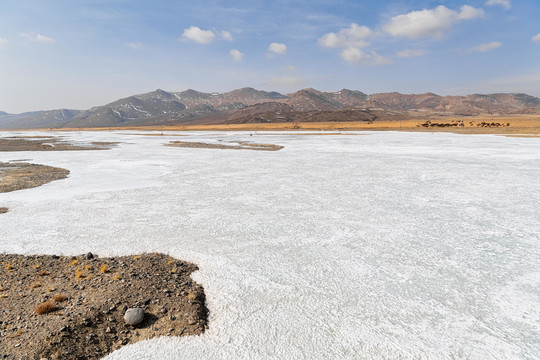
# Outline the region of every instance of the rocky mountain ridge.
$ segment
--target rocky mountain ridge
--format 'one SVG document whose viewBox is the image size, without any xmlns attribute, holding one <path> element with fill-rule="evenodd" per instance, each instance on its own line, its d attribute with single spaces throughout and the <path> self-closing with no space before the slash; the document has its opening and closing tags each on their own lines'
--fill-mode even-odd
<svg viewBox="0 0 540 360">
<path fill-rule="evenodd" d="M 275 92 L 268 92 L 247 87 L 224 93 L 205 93 L 190 89 L 180 92 L 168 92 L 160 89 L 147 93 L 132 96 L 86 110 L 76 110 L 64 109 L 13 114 L 0 112 L 0 129 L 31 128 L 73 128 L 135 126 L 166 124 L 213 123 L 315 121 L 373 121 L 396 113 L 407 114 L 430 114 L 468 116 L 484 114 L 502 115 L 519 114 L 540 114 L 540 99 L 526 94 L 517 93 L 476 94 L 464 96 L 441 96 L 433 93 L 415 94 L 388 93 L 366 94 L 360 91 L 345 89 L 335 92 L 323 92 L 309 88 L 285 95 Z"/>
</svg>

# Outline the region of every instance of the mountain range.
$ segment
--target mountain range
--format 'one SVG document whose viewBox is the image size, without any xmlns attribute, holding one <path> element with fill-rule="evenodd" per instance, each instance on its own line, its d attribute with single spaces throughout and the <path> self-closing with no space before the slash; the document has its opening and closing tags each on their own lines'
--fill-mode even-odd
<svg viewBox="0 0 540 360">
<path fill-rule="evenodd" d="M 344 89 L 336 92 L 323 92 L 310 88 L 287 94 L 258 90 L 247 87 L 224 93 L 205 93 L 189 89 L 181 92 L 169 92 L 159 89 L 148 93 L 132 96 L 86 110 L 76 110 L 64 109 L 30 112 L 18 114 L 9 114 L 0 111 L 0 129 L 59 128 L 113 127 L 126 126 L 246 123 L 275 122 L 326 121 L 375 121 L 379 119 L 387 119 L 431 115 L 447 115 L 470 116 L 485 114 L 498 115 L 525 114 L 540 114 L 540 99 L 526 94 L 517 93 L 476 94 L 464 96 L 442 96 L 432 93 L 416 94 L 386 93 L 368 94 L 355 90 Z"/>
</svg>

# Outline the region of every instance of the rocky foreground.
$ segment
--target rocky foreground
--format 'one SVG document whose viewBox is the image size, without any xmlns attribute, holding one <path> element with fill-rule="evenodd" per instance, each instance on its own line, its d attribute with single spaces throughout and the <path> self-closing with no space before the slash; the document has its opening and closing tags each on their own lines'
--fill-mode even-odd
<svg viewBox="0 0 540 360">
<path fill-rule="evenodd" d="M 159 253 L 109 258 L 101 258 L 90 253 L 82 256 L 28 256 L 0 254 L 0 359 L 99 359 L 124 345 L 160 336 L 181 336 L 201 334 L 206 329 L 208 311 L 205 305 L 205 295 L 202 287 L 191 280 L 190 274 L 198 268 L 194 265 Z M 131 307 L 144 310 L 142 322 L 136 325 L 129 325 Z"/>
</svg>

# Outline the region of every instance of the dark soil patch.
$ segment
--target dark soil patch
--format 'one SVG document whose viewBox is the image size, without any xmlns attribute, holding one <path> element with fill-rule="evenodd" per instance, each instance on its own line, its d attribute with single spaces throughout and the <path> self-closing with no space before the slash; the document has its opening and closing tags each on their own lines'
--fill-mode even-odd
<svg viewBox="0 0 540 360">
<path fill-rule="evenodd" d="M 63 151 L 86 150 L 106 150 L 111 148 L 110 146 L 117 144 L 113 142 L 93 142 L 92 146 L 78 145 L 71 144 L 56 137 L 11 137 L 9 138 L 0 138 L 0 151 L 8 152 L 11 151 Z"/>
<path fill-rule="evenodd" d="M 8 208 L 4 207 L 0 207 L 0 214 L 3 214 L 8 212 L 9 210 Z"/>
<path fill-rule="evenodd" d="M 218 144 L 197 142 L 173 141 L 165 145 L 174 147 L 191 148 L 221 149 L 246 150 L 272 151 L 276 151 L 280 150 L 285 147 L 279 145 L 269 144 L 259 144 L 244 142 L 238 142 L 237 145 Z"/>
<path fill-rule="evenodd" d="M 203 288 L 191 280 L 190 274 L 197 269 L 196 265 L 174 259 L 166 255 L 156 253 L 133 256 L 106 258 L 98 258 L 90 254 L 74 257 L 52 256 L 27 256 L 0 254 L 0 358 L 13 359 L 99 359 L 124 345 L 160 336 L 181 336 L 201 334 L 207 327 L 207 311 Z M 126 325 L 123 319 L 125 310 L 130 307 L 139 307 L 145 309 L 145 318 L 141 324 L 134 326 Z M 40 312 L 53 310 L 39 315 L 36 311 L 37 305 L 49 302 L 39 308 Z"/>
<path fill-rule="evenodd" d="M 36 187 L 43 185 L 52 181 L 66 178 L 69 174 L 69 170 L 44 165 L 14 162 L 8 163 L 0 162 L 0 193 L 13 191 Z"/>
</svg>

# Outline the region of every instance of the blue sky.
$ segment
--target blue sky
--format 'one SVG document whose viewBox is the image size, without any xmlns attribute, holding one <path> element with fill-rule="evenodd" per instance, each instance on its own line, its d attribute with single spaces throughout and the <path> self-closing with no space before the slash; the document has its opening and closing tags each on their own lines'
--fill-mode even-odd
<svg viewBox="0 0 540 360">
<path fill-rule="evenodd" d="M 323 0 L 176 1 L 94 0 L 1 0 L 0 5 L 0 110 L 14 113 L 44 109 L 67 108 L 83 109 L 107 103 L 122 97 L 158 89 L 180 91 L 191 88 L 201 91 L 226 91 L 247 86 L 286 93 L 309 87 L 327 91 L 349 88 L 369 93 L 396 91 L 406 93 L 434 92 L 443 95 L 502 92 L 524 92 L 540 97 L 540 0 L 479 0 L 451 1 L 411 0 L 407 1 Z"/>
</svg>

